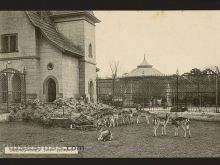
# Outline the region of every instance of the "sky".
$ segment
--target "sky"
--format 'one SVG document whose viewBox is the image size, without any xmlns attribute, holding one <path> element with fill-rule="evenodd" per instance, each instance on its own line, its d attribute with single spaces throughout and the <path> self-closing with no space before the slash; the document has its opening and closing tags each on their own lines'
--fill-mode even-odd
<svg viewBox="0 0 220 165">
<path fill-rule="evenodd" d="M 167 75 L 176 73 L 177 68 L 180 74 L 187 72 L 194 68 L 198 68 L 203 69 L 210 66 L 220 66 L 220 11 L 216 11 L 212 10 L 213 11 L 94 11 L 95 16 L 100 19 L 101 23 L 96 24 L 96 58 L 97 66 L 101 70 L 97 73 L 101 77 L 107 77 L 111 75 L 110 64 L 113 61 L 119 61 L 119 76 L 136 68 L 142 61 L 145 55 L 148 62 L 155 68 Z"/>
</svg>

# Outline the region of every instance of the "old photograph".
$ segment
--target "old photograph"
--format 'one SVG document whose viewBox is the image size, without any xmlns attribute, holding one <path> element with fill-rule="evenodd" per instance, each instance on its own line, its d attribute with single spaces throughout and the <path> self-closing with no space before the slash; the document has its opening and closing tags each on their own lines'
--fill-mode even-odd
<svg viewBox="0 0 220 165">
<path fill-rule="evenodd" d="M 209 158 L 220 157 L 220 15 L 220 10 L 129 10 L 125 11 L 97 10 L 44 10 L 8 11 L 0 11 L 0 158 L 200 158 L 204 157 Z"/>
</svg>

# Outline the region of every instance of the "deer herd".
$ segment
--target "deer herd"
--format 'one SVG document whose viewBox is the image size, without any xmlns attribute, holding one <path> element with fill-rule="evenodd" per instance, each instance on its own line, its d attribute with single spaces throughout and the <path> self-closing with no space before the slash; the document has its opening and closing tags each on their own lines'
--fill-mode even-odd
<svg viewBox="0 0 220 165">
<path fill-rule="evenodd" d="M 124 125 L 127 124 L 129 125 L 135 123 L 139 124 L 142 117 L 143 119 L 143 116 L 146 120 L 147 124 L 152 124 L 153 128 L 153 136 L 157 137 L 157 132 L 158 128 L 161 128 L 161 132 L 162 136 L 167 134 L 166 131 L 167 124 L 170 123 L 174 128 L 174 136 L 178 136 L 178 132 L 180 127 L 183 129 L 184 133 L 184 137 L 187 137 L 187 133 L 189 138 L 191 137 L 190 128 L 190 121 L 188 118 L 180 117 L 172 117 L 170 112 L 165 114 L 167 115 L 163 116 L 158 115 L 160 114 L 155 114 L 145 110 L 139 107 L 140 108 L 136 108 L 136 110 L 128 109 L 130 110 L 122 110 L 122 108 L 119 112 L 115 112 L 108 114 L 97 116 L 97 128 L 100 132 L 100 136 L 99 136 L 98 140 L 103 140 L 103 141 L 112 139 L 112 134 L 110 130 L 107 128 L 112 127 L 118 127 L 120 123 Z M 104 137 L 108 137 L 106 138 L 104 140 Z M 150 119 L 152 119 L 151 121 L 150 123 Z"/>
</svg>

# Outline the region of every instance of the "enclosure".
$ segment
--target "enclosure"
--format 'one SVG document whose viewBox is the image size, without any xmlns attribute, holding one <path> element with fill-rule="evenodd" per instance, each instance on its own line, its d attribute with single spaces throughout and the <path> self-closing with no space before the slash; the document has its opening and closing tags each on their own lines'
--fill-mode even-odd
<svg viewBox="0 0 220 165">
<path fill-rule="evenodd" d="M 190 74 L 163 76 L 156 76 L 124 78 L 112 79 L 97 79 L 97 84 L 98 102 L 102 102 L 108 104 L 117 106 L 130 107 L 135 107 L 136 104 L 141 104 L 143 107 L 153 109 L 166 109 L 172 107 L 177 107 L 178 109 L 182 106 L 185 106 L 192 110 L 198 110 L 202 111 L 206 109 L 213 112 L 219 112 L 220 108 L 219 107 L 220 97 L 218 97 L 220 93 L 219 85 L 220 85 L 219 75 L 214 73 L 207 73 L 206 73 L 194 75 L 195 74 Z"/>
</svg>

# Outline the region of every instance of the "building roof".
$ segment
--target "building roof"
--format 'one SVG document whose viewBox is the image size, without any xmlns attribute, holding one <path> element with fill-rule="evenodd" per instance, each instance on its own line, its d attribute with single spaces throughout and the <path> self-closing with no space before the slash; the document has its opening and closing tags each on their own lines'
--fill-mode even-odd
<svg viewBox="0 0 220 165">
<path fill-rule="evenodd" d="M 136 67 L 141 68 L 152 68 L 152 65 L 151 65 L 146 61 L 145 56 L 144 54 L 144 59 L 141 64 Z"/>
<path fill-rule="evenodd" d="M 69 14 L 82 12 L 86 12 L 94 16 L 95 16 L 93 12 L 94 11 L 86 10 L 88 11 L 83 11 L 69 10 L 65 10 L 63 11 L 50 11 L 51 15 L 60 15 Z"/>
<path fill-rule="evenodd" d="M 69 53 L 76 56 L 81 57 L 85 56 L 84 55 L 83 51 L 80 47 L 75 45 L 67 39 L 60 33 L 57 31 L 55 26 L 49 17 L 50 12 L 43 12 L 43 19 L 42 16 L 36 11 L 26 11 L 26 13 L 31 22 L 35 27 L 39 28 L 44 37 L 48 39 L 51 43 L 63 52 L 65 53 Z"/>
<path fill-rule="evenodd" d="M 61 17 L 63 17 L 73 15 L 78 15 L 83 14 L 87 16 L 91 19 L 96 23 L 102 22 L 94 15 L 93 11 L 88 10 L 84 11 L 78 11 L 72 10 L 70 11 L 66 10 L 64 11 L 51 11 L 50 13 L 50 17 L 58 17 L 56 16 Z"/>
<path fill-rule="evenodd" d="M 165 75 L 156 69 L 146 61 L 145 56 L 144 57 L 144 58 L 141 64 L 137 66 L 138 67 L 132 70 L 132 71 L 128 73 L 123 75 L 123 78 L 132 77 L 139 77 L 154 76 L 161 76 Z"/>
</svg>

